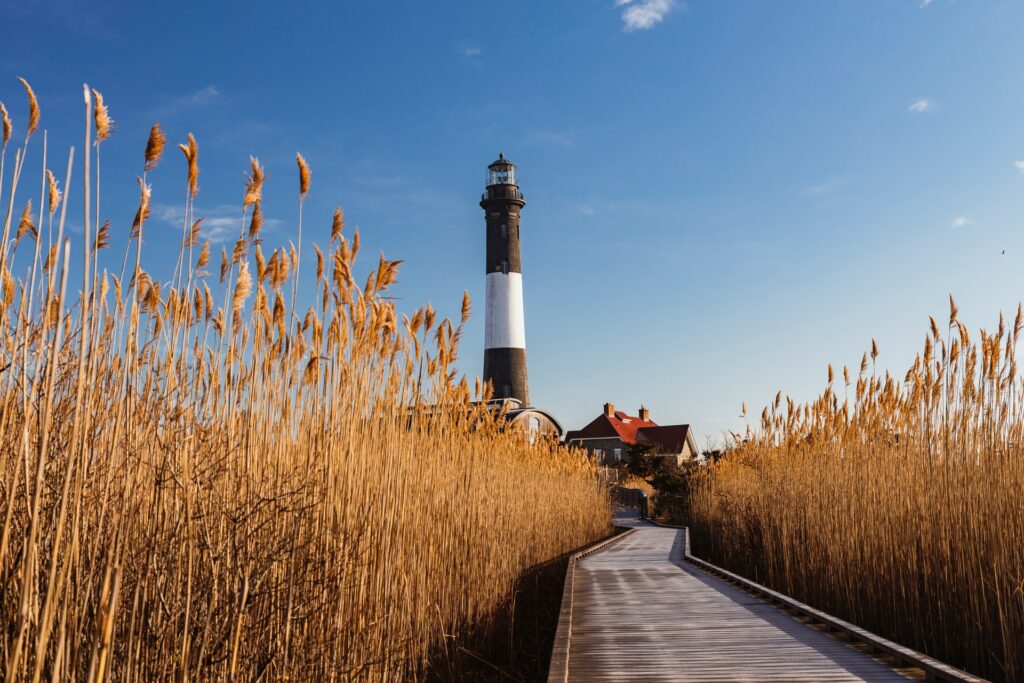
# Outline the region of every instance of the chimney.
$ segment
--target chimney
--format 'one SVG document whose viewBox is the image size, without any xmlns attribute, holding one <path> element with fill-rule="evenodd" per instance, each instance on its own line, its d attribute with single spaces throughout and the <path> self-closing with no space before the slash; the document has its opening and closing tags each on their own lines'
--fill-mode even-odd
<svg viewBox="0 0 1024 683">
<path fill-rule="evenodd" d="M 604 415 L 608 417 L 613 417 L 615 412 L 615 406 L 611 403 L 604 403 Z"/>
<path fill-rule="evenodd" d="M 646 422 L 650 420 L 650 412 L 647 407 L 642 405 L 639 410 L 639 419 Z"/>
</svg>

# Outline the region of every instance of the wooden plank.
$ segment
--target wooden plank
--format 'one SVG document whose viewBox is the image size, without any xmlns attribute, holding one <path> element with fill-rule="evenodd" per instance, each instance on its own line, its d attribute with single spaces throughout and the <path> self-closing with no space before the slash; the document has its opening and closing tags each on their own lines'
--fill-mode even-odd
<svg viewBox="0 0 1024 683">
<path fill-rule="evenodd" d="M 566 639 L 559 648 L 560 661 L 566 668 L 552 672 L 552 682 L 661 681 L 906 681 L 907 677 L 839 640 L 805 624 L 757 598 L 682 561 L 686 540 L 683 530 L 657 527 L 640 520 L 624 521 L 638 531 L 572 564 L 572 571 Z"/>
<path fill-rule="evenodd" d="M 911 665 L 924 671 L 929 680 L 935 680 L 959 683 L 985 683 L 986 679 L 978 677 L 944 663 L 919 652 L 890 641 L 862 628 L 804 604 L 789 597 L 695 557 L 686 552 L 686 560 L 712 573 L 726 578 L 763 597 L 810 619 L 860 641 L 870 648 L 892 657 L 895 662 Z"/>
<path fill-rule="evenodd" d="M 554 640 L 549 667 L 548 683 L 564 683 L 568 676 L 568 661 L 569 643 L 572 620 L 574 578 L 576 563 L 582 558 L 597 552 L 614 542 L 621 540 L 628 535 L 635 532 L 635 528 L 625 529 L 618 528 L 616 535 L 599 542 L 573 555 L 568 561 L 558 624 Z"/>
</svg>

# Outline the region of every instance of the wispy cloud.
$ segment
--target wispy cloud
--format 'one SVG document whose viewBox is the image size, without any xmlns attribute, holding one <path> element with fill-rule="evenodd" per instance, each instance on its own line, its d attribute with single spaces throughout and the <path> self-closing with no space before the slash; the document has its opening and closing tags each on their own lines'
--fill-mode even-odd
<svg viewBox="0 0 1024 683">
<path fill-rule="evenodd" d="M 972 219 L 966 216 L 957 216 L 952 222 L 952 228 L 957 229 L 969 227 L 976 225 L 976 222 Z"/>
<path fill-rule="evenodd" d="M 220 96 L 220 92 L 216 86 L 211 84 L 186 96 L 184 100 L 193 105 L 202 105 Z"/>
<path fill-rule="evenodd" d="M 623 30 L 627 32 L 650 29 L 664 20 L 665 16 L 676 9 L 685 9 L 685 4 L 676 0 L 615 0 L 615 7 L 625 7 L 622 13 Z"/>
<path fill-rule="evenodd" d="M 1024 160 L 1018 160 L 1014 162 L 1014 165 L 1019 171 L 1024 172 Z"/>
<path fill-rule="evenodd" d="M 915 101 L 909 106 L 908 111 L 912 113 L 919 114 L 933 111 L 937 105 L 933 100 L 926 98 L 922 98 Z"/>
<path fill-rule="evenodd" d="M 478 57 L 482 55 L 482 48 L 475 46 L 468 46 L 459 48 L 458 52 L 462 56 L 470 59 Z"/>
<path fill-rule="evenodd" d="M 920 0 L 920 8 L 926 8 L 933 3 L 934 0 Z"/>
<path fill-rule="evenodd" d="M 235 205 L 220 205 L 215 207 L 205 208 L 195 207 L 195 217 L 204 217 L 200 229 L 201 239 L 217 244 L 236 240 L 243 228 L 239 207 Z M 154 207 L 153 214 L 157 219 L 179 232 L 182 228 L 184 216 L 182 207 L 176 206 L 159 204 Z M 281 220 L 266 217 L 263 224 L 264 229 L 272 230 L 283 224 Z"/>
<path fill-rule="evenodd" d="M 157 113 L 162 116 L 166 116 L 190 109 L 204 106 L 209 104 L 221 97 L 221 93 L 216 85 L 211 84 L 191 93 L 175 97 L 164 103 L 157 108 Z"/>
</svg>

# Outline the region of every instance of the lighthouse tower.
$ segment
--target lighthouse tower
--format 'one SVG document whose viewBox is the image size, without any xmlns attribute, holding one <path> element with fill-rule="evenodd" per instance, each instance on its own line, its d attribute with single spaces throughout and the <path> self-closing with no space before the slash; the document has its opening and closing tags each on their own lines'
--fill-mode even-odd
<svg viewBox="0 0 1024 683">
<path fill-rule="evenodd" d="M 492 383 L 494 399 L 517 399 L 524 407 L 529 405 L 522 284 L 522 268 L 520 246 L 520 211 L 526 205 L 518 186 L 515 165 L 500 154 L 498 159 L 489 165 L 486 189 L 479 204 L 485 211 L 487 236 L 486 243 L 486 292 L 484 380 Z"/>
</svg>

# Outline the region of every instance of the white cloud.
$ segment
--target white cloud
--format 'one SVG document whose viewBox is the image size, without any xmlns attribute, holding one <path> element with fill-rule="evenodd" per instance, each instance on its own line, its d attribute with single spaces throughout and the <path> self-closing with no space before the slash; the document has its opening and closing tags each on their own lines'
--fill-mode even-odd
<svg viewBox="0 0 1024 683">
<path fill-rule="evenodd" d="M 202 107 L 211 103 L 221 96 L 221 94 L 217 86 L 211 84 L 191 93 L 173 98 L 161 104 L 153 114 L 157 116 L 169 116 L 189 109 Z"/>
<path fill-rule="evenodd" d="M 479 57 L 482 53 L 482 48 L 474 46 L 470 46 L 468 47 L 464 47 L 459 49 L 459 54 L 466 58 L 470 58 Z"/>
<path fill-rule="evenodd" d="M 920 8 L 926 8 L 935 0 L 921 0 L 920 3 Z"/>
<path fill-rule="evenodd" d="M 201 105 L 221 95 L 218 89 L 215 85 L 208 85 L 203 88 L 188 95 L 187 98 L 190 103 L 194 105 Z"/>
<path fill-rule="evenodd" d="M 208 240 L 216 244 L 236 241 L 243 229 L 240 208 L 234 205 L 222 205 L 204 209 L 196 207 L 193 214 L 197 217 L 203 217 L 200 229 L 200 236 L 202 240 Z M 182 230 L 184 214 L 181 206 L 158 205 L 154 207 L 153 214 L 156 218 L 179 232 Z M 271 230 L 281 225 L 282 221 L 271 218 L 265 218 L 263 225 L 263 230 Z M 248 231 L 248 220 L 246 220 L 244 230 Z"/>
<path fill-rule="evenodd" d="M 952 227 L 955 229 L 970 227 L 976 225 L 976 222 L 972 219 L 966 216 L 957 216 L 952 222 Z"/>
<path fill-rule="evenodd" d="M 624 31 L 629 32 L 649 29 L 662 21 L 668 13 L 674 10 L 680 4 L 675 0 L 615 0 L 615 7 L 625 7 L 621 17 L 624 23 Z"/>
<path fill-rule="evenodd" d="M 935 109 L 935 102 L 927 98 L 921 98 L 914 102 L 909 106 L 908 111 L 912 113 L 925 113 Z"/>
<path fill-rule="evenodd" d="M 1024 160 L 1018 160 L 1014 162 L 1015 167 L 1016 167 L 1019 171 L 1024 172 Z"/>
</svg>

